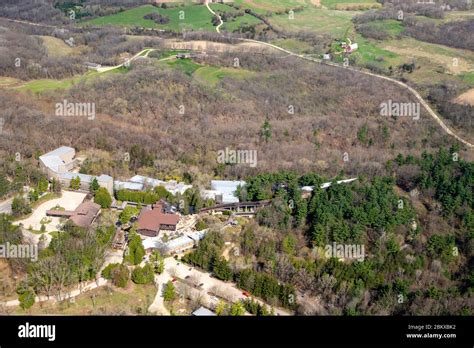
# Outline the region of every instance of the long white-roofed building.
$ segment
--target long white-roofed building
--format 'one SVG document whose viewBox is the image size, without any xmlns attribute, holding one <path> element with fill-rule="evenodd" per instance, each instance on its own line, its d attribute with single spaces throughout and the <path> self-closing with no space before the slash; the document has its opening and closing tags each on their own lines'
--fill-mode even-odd
<svg viewBox="0 0 474 348">
<path fill-rule="evenodd" d="M 124 186 L 135 187 L 130 189 L 138 190 L 139 184 L 143 186 L 140 190 L 144 189 L 148 187 L 153 188 L 160 186 L 164 187 L 167 191 L 174 195 L 179 194 L 184 194 L 186 190 L 187 190 L 193 187 L 192 185 L 189 185 L 182 182 L 178 182 L 174 180 L 166 181 L 161 180 L 143 176 L 139 175 L 135 175 L 126 182 L 117 183 L 118 187 L 121 183 L 123 187 Z"/>
</svg>

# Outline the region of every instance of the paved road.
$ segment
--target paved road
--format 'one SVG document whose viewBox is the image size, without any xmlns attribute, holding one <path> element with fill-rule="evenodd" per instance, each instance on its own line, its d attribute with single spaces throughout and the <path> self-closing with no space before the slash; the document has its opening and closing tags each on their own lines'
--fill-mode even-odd
<svg viewBox="0 0 474 348">
<path fill-rule="evenodd" d="M 63 294 L 62 299 L 63 300 L 74 298 L 83 293 L 97 288 L 106 285 L 108 281 L 104 278 L 100 277 L 97 281 L 93 281 L 86 284 L 86 285 L 82 284 L 82 289 L 78 288 L 67 293 L 67 292 Z M 58 301 L 56 297 L 52 296 L 48 298 L 47 296 L 35 296 L 35 302 L 39 302 L 52 301 L 53 303 Z M 11 300 L 4 302 L 0 303 L 0 305 L 4 306 L 9 307 L 19 306 L 19 300 Z"/>
<path fill-rule="evenodd" d="M 149 307 L 149 311 L 153 313 L 165 315 L 169 314 L 168 310 L 164 307 L 164 303 L 162 293 L 164 285 L 174 277 L 184 279 L 188 276 L 199 280 L 199 284 L 204 284 L 198 289 L 190 287 L 190 290 L 201 295 L 201 301 L 208 307 L 216 306 L 219 299 L 211 294 L 217 291 L 217 295 L 231 302 L 235 302 L 241 299 L 247 299 L 241 290 L 236 287 L 234 283 L 221 281 L 221 280 L 211 277 L 209 273 L 203 272 L 195 268 L 169 257 L 165 259 L 165 271 L 160 275 L 155 277 L 155 283 L 159 289 L 153 302 Z M 278 308 L 274 309 L 276 315 L 287 316 L 293 314 L 285 310 Z M 264 302 L 258 299 L 253 299 L 263 304 Z M 179 280 L 175 284 L 179 284 Z"/>
<path fill-rule="evenodd" d="M 26 229 L 30 226 L 35 230 L 40 230 L 42 220 L 47 216 L 46 211 L 53 209 L 58 205 L 66 210 L 75 210 L 83 201 L 87 194 L 85 193 L 63 190 L 61 197 L 48 200 L 42 203 L 34 209 L 32 213 L 25 219 L 15 221 L 14 225 L 22 224 Z M 58 231 L 61 223 L 59 217 L 49 216 L 51 217 L 47 217 L 49 222 L 44 224 L 46 231 L 49 232 Z"/>
<path fill-rule="evenodd" d="M 11 214 L 12 212 L 11 207 L 13 199 L 13 197 L 1 202 L 0 203 L 0 214 L 3 213 L 7 214 Z"/>
<path fill-rule="evenodd" d="M 86 292 L 103 286 L 107 284 L 108 280 L 100 276 L 100 272 L 110 263 L 123 263 L 123 252 L 120 250 L 109 249 L 105 257 L 104 263 L 98 273 L 98 276 L 96 280 L 81 284 L 78 284 L 75 289 L 69 292 L 64 293 L 62 299 L 69 299 L 74 298 Z M 57 302 L 58 300 L 54 296 L 50 297 L 45 296 L 35 296 L 35 302 L 41 302 L 48 301 Z M 7 307 L 19 306 L 19 300 L 16 299 L 1 303 L 0 304 Z M 32 235 L 38 237 L 38 236 L 39 235 Z"/>
</svg>

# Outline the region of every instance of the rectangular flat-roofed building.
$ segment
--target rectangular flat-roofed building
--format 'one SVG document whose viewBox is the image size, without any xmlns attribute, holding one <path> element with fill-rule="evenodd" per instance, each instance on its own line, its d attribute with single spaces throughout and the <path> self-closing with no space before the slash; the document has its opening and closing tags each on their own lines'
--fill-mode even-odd
<svg viewBox="0 0 474 348">
<path fill-rule="evenodd" d="M 40 166 L 45 174 L 47 175 L 50 180 L 55 179 L 59 181 L 64 187 L 69 187 L 70 183 L 73 178 L 79 177 L 81 182 L 81 189 L 88 191 L 90 184 L 94 178 L 96 178 L 100 186 L 106 188 L 111 195 L 113 195 L 114 183 L 112 177 L 103 174 L 98 176 L 71 172 L 76 164 L 75 154 L 75 149 L 67 146 L 62 146 L 39 157 L 40 162 Z"/>
</svg>

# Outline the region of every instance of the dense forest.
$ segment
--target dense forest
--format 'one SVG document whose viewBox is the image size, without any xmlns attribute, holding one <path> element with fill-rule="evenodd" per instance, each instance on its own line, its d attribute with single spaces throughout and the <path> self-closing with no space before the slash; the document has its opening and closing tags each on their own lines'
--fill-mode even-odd
<svg viewBox="0 0 474 348">
<path fill-rule="evenodd" d="M 226 238 L 220 230 L 211 230 L 195 251 L 183 257 L 183 261 L 210 272 L 217 278 L 226 281 L 235 281 L 239 288 L 265 300 L 271 305 L 296 310 L 298 314 L 325 314 L 342 315 L 370 314 L 421 315 L 472 314 L 474 238 L 474 164 L 459 157 L 458 146 L 433 153 L 424 152 L 418 156 L 400 154 L 385 163 L 390 176 L 369 178 L 362 176 L 352 184 L 334 184 L 325 190 L 318 187 L 328 179 L 312 172 L 302 175 L 289 171 L 260 174 L 246 178 L 247 184 L 237 191 L 242 200 L 258 200 L 271 199 L 272 203 L 258 212 L 255 220 L 243 226 L 241 233 L 231 238 L 236 247 L 227 260 L 222 255 Z M 69 285 L 93 279 L 103 260 L 105 250 L 115 230 L 107 215 L 88 231 L 66 224 L 64 233 L 55 236 L 48 247 L 41 250 L 38 262 L 29 264 L 23 260 L 9 259 L 10 266 L 17 275 L 28 273 L 28 281 L 22 283 L 12 290 L 13 283 L 3 285 L 3 292 L 15 291 L 25 298 L 32 294 L 62 295 Z M 333 243 L 344 245 L 365 245 L 365 254 L 363 260 L 339 259 L 325 255 L 324 248 Z M 19 229 L 11 225 L 11 218 L 2 214 L 0 243 L 16 243 L 22 238 Z M 301 186 L 311 186 L 315 189 L 309 197 L 302 195 Z"/>
<path fill-rule="evenodd" d="M 295 304 L 298 314 L 391 315 L 472 315 L 474 236 L 473 214 L 474 210 L 474 164 L 456 157 L 456 147 L 433 154 L 424 153 L 419 157 L 400 155 L 387 163 L 392 173 L 390 177 L 377 177 L 370 180 L 360 177 L 358 183 L 334 185 L 325 190 L 317 188 L 323 179 L 312 172 L 303 176 L 290 172 L 263 174 L 248 179 L 247 185 L 238 192 L 244 198 L 256 200 L 272 198 L 272 204 L 258 212 L 256 222 L 246 225 L 236 242 L 240 246 L 228 262 L 219 257 L 223 242 L 216 231 L 194 252 L 186 256 L 183 260 L 212 272 L 216 277 L 226 280 L 234 279 L 240 287 L 263 298 L 275 297 L 273 304 L 287 306 L 279 296 L 284 290 L 274 287 L 259 289 L 260 277 L 266 277 L 265 283 L 274 279 L 298 293 Z M 365 244 L 365 260 L 340 260 L 334 257 L 327 258 L 321 250 L 335 242 L 341 244 Z M 310 198 L 301 198 L 300 185 L 317 185 Z"/>
</svg>

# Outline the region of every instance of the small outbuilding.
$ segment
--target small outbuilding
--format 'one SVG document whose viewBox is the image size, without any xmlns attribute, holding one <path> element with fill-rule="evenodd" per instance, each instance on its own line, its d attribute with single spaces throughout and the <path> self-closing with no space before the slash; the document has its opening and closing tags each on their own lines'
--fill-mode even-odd
<svg viewBox="0 0 474 348">
<path fill-rule="evenodd" d="M 210 310 L 204 307 L 201 307 L 192 313 L 193 316 L 216 316 L 216 314 Z"/>
</svg>

